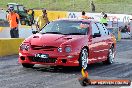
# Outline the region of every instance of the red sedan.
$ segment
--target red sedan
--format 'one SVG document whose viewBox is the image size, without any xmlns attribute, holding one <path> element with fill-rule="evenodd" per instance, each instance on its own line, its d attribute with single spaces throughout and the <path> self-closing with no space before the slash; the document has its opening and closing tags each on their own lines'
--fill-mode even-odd
<svg viewBox="0 0 132 88">
<path fill-rule="evenodd" d="M 62 20 L 58 20 L 51 22 L 44 27 L 40 32 L 35 34 L 24 40 L 20 46 L 19 51 L 19 63 L 21 63 L 23 67 L 32 67 L 36 64 L 48 65 L 53 66 L 78 66 L 86 68 L 87 66 L 87 64 L 99 62 L 103 62 L 108 64 L 112 64 L 114 60 L 115 54 L 116 40 L 113 35 L 109 33 L 106 27 L 102 24 L 98 22 L 91 21 L 87 20 L 63 19 Z"/>
</svg>

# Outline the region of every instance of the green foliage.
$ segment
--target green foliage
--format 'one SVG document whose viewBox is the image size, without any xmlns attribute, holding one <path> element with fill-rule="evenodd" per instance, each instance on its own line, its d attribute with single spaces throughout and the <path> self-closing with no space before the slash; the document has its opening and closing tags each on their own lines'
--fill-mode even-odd
<svg viewBox="0 0 132 88">
<path fill-rule="evenodd" d="M 49 10 L 65 11 L 81 11 L 83 10 L 87 12 L 91 12 L 91 4 L 90 4 L 92 0 L 0 0 L 0 7 L 3 8 L 7 9 L 6 5 L 9 3 L 14 3 L 23 4 L 25 7 L 30 8 L 37 8 L 35 9 L 45 8 Z M 132 9 L 132 0 L 93 0 L 94 3 L 96 8 L 96 12 L 100 12 L 103 11 L 109 13 L 126 13 L 131 14 L 132 10 L 131 7 Z"/>
</svg>

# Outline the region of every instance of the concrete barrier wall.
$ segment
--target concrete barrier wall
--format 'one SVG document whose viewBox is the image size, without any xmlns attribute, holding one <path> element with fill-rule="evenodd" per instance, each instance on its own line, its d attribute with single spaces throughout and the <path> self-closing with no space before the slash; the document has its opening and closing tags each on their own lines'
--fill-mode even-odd
<svg viewBox="0 0 132 88">
<path fill-rule="evenodd" d="M 68 14 L 67 13 L 69 12 L 65 11 L 47 11 L 47 15 L 49 19 L 49 21 L 51 21 L 61 18 L 66 18 Z M 35 10 L 34 13 L 35 14 L 34 17 L 36 20 L 38 16 L 42 15 L 42 10 Z"/>
<path fill-rule="evenodd" d="M 31 34 L 32 36 L 32 31 L 30 26 L 19 26 L 19 38 L 26 38 L 30 36 Z M 8 27 L 0 27 L 0 38 L 10 38 L 10 28 Z M 35 26 L 32 27 L 35 29 Z"/>
<path fill-rule="evenodd" d="M 77 18 L 81 16 L 81 12 L 76 12 L 62 11 L 47 11 L 48 16 L 50 20 L 50 21 L 55 20 L 59 18 L 66 18 L 64 17 L 73 18 Z M 130 22 L 130 19 L 132 19 L 132 15 L 124 14 L 112 14 L 108 13 L 108 17 L 109 21 L 117 21 L 118 19 L 118 22 L 124 22 L 122 23 Z M 92 17 L 96 20 L 99 20 L 101 16 L 101 14 L 99 13 L 90 13 L 86 12 L 86 15 Z M 7 15 L 6 11 L 2 10 L 0 10 L 0 19 L 2 19 L 6 20 L 6 13 Z M 42 10 L 34 10 L 34 15 L 35 13 L 34 17 L 36 18 L 41 15 L 42 15 Z"/>
<path fill-rule="evenodd" d="M 0 41 L 0 56 L 5 56 L 9 55 L 18 54 L 18 50 L 20 45 L 24 39 L 18 38 L 1 38 Z"/>
</svg>

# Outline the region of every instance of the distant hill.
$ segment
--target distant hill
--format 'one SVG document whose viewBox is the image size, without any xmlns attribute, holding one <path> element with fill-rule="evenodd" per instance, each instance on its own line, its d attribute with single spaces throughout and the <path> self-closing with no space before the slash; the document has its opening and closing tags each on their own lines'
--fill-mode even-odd
<svg viewBox="0 0 132 88">
<path fill-rule="evenodd" d="M 15 3 L 22 4 L 27 8 L 37 8 L 35 9 L 45 8 L 49 10 L 70 11 L 83 11 L 83 10 L 87 12 L 91 12 L 91 4 L 90 4 L 92 0 L 0 0 L 0 8 L 8 9 L 7 8 L 7 6 L 6 8 L 7 3 L 11 3 L 11 2 Z M 96 12 L 100 12 L 102 11 L 110 13 L 122 13 L 131 14 L 132 12 L 132 0 L 93 0 L 94 3 L 96 8 Z"/>
</svg>

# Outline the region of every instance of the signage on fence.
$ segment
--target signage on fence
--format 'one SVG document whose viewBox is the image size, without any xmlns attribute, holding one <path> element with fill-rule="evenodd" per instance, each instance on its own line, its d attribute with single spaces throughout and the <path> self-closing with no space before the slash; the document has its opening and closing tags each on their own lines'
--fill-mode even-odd
<svg viewBox="0 0 132 88">
<path fill-rule="evenodd" d="M 130 22 L 130 19 L 132 19 L 132 15 L 122 14 L 107 14 L 108 16 L 108 20 L 110 21 L 114 21 L 114 22 L 118 20 L 118 22 L 124 22 L 122 23 Z M 99 21 L 102 16 L 101 17 L 101 13 L 86 13 L 86 16 L 89 16 L 93 18 L 98 21 Z M 68 18 L 79 18 L 81 16 L 81 12 L 68 12 Z"/>
</svg>

